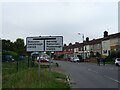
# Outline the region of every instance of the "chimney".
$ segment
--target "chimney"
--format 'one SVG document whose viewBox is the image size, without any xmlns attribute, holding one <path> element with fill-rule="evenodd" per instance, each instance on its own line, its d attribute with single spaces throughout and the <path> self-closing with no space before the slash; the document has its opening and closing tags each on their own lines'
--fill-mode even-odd
<svg viewBox="0 0 120 90">
<path fill-rule="evenodd" d="M 75 44 L 79 44 L 79 42 L 75 42 Z"/>
<path fill-rule="evenodd" d="M 87 37 L 86 39 L 87 43 L 89 41 L 89 37 Z"/>
<path fill-rule="evenodd" d="M 108 32 L 106 31 L 104 31 L 104 37 L 107 37 L 108 36 Z"/>
<path fill-rule="evenodd" d="M 72 45 L 72 43 L 69 43 L 69 45 Z"/>
<path fill-rule="evenodd" d="M 67 46 L 65 43 L 64 46 Z"/>
</svg>

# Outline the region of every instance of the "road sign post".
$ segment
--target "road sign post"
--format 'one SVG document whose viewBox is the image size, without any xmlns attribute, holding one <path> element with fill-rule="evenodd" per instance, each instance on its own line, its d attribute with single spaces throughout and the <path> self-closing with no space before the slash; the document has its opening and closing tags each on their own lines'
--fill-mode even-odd
<svg viewBox="0 0 120 90">
<path fill-rule="evenodd" d="M 40 79 L 40 62 L 41 64 L 40 60 L 40 56 L 39 54 L 39 58 L 38 61 L 39 59 L 38 64 L 39 64 L 38 71 L 38 76 Z"/>
</svg>

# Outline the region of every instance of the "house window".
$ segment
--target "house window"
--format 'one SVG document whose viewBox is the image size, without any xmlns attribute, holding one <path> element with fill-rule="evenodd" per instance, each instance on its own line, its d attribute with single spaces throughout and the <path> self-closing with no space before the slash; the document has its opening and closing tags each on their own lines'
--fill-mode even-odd
<svg viewBox="0 0 120 90">
<path fill-rule="evenodd" d="M 103 50 L 103 53 L 106 54 L 107 54 L 107 50 Z"/>
</svg>

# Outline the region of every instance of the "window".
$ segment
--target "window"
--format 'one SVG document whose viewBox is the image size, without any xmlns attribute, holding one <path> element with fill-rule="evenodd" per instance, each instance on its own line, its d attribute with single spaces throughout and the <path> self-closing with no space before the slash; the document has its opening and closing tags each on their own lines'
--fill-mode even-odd
<svg viewBox="0 0 120 90">
<path fill-rule="evenodd" d="M 107 54 L 107 50 L 103 50 L 103 53 L 106 54 Z"/>
</svg>

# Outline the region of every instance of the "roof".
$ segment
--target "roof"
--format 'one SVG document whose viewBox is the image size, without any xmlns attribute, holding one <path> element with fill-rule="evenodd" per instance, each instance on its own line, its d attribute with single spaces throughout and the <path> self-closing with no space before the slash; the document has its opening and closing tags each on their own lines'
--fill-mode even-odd
<svg viewBox="0 0 120 90">
<path fill-rule="evenodd" d="M 103 38 L 103 42 L 105 40 L 107 40 L 115 38 L 120 38 L 120 33 L 117 33 L 109 35 L 108 36 Z"/>
<path fill-rule="evenodd" d="M 84 41 L 84 43 L 76 43 L 71 45 L 65 46 L 64 45 L 64 49 L 68 49 L 72 48 L 83 47 L 83 45 L 88 45 L 101 44 L 101 41 L 108 40 L 114 38 L 120 38 L 120 33 L 116 33 L 114 34 L 108 35 L 107 37 L 95 39 L 88 41 Z"/>
<path fill-rule="evenodd" d="M 90 45 L 97 44 L 101 43 L 101 42 L 103 38 L 97 38 L 99 39 L 94 39 L 90 41 L 84 41 L 85 46 L 86 45 Z"/>
</svg>

